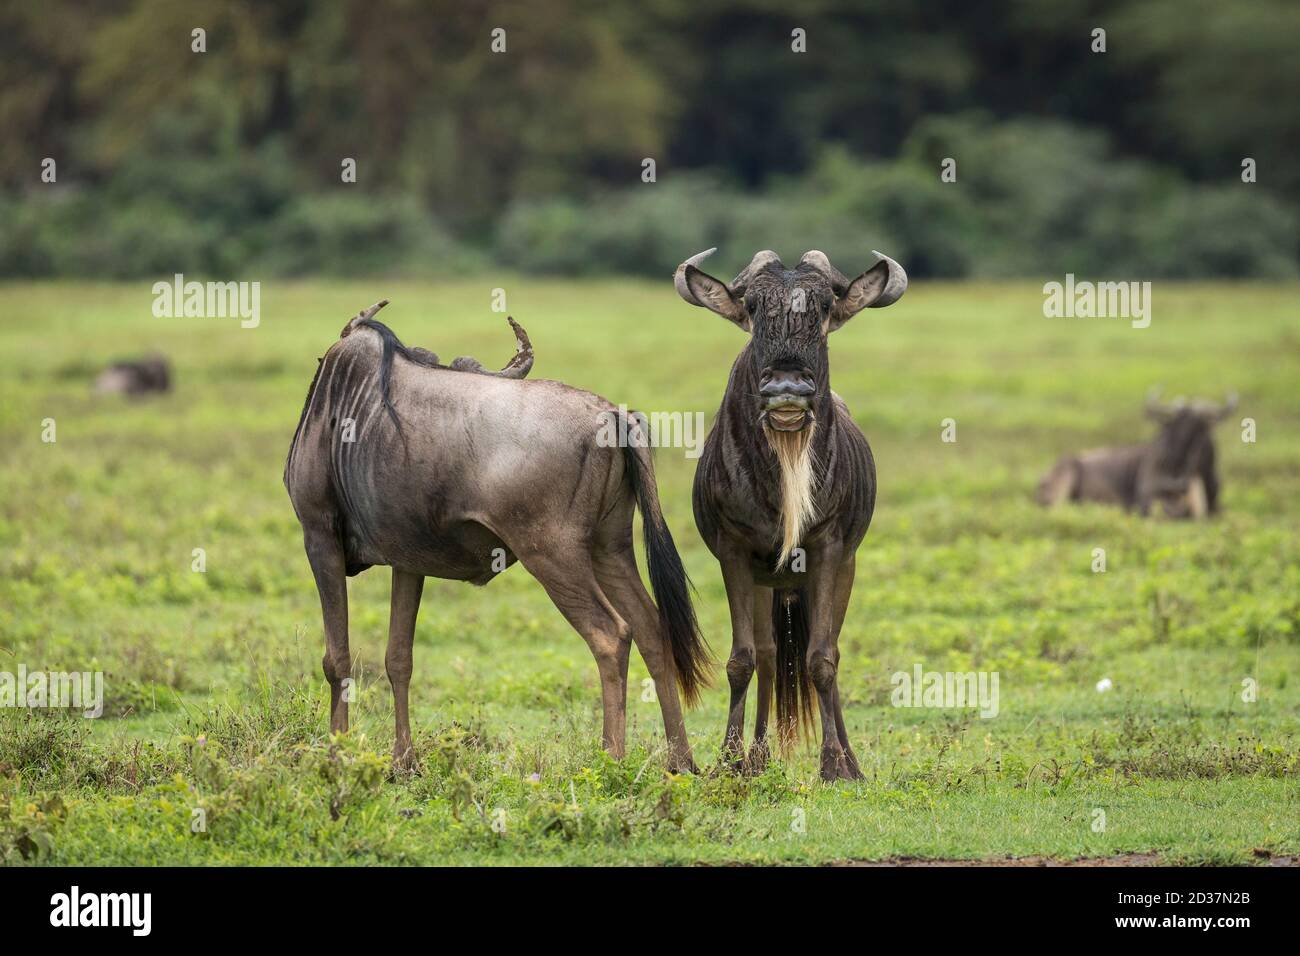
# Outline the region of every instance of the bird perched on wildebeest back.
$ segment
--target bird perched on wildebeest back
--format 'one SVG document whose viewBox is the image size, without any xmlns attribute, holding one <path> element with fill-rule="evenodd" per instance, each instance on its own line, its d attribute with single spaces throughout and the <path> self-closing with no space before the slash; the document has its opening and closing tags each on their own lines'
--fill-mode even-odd
<svg viewBox="0 0 1300 956">
<path fill-rule="evenodd" d="M 597 662 L 603 704 L 603 745 L 616 760 L 625 756 L 627 675 L 630 647 L 635 642 L 651 672 L 666 730 L 669 769 L 679 772 L 695 769 L 677 694 L 692 701 L 706 682 L 708 657 L 691 604 L 687 577 L 660 506 L 648 440 L 634 413 L 559 382 L 525 379 L 533 365 L 533 349 L 525 331 L 509 318 L 516 337 L 516 356 L 498 372 L 467 356 L 444 366 L 433 352 L 404 345 L 390 329 L 373 318 L 386 299 L 353 317 L 318 365 L 286 463 L 284 481 L 300 523 L 321 603 L 327 651 L 322 663 L 331 691 L 331 732 L 347 731 L 351 680 L 346 578 L 376 565 L 392 567 L 392 597 L 386 667 L 395 700 L 394 766 L 402 771 L 415 767 L 408 709 L 415 622 L 426 576 L 486 585 L 517 561 L 540 582 L 557 608 L 587 642 Z M 633 550 L 633 513 L 640 508 L 653 602 L 641 580 Z M 601 423 L 617 418 L 626 443 L 604 444 Z"/>
</svg>

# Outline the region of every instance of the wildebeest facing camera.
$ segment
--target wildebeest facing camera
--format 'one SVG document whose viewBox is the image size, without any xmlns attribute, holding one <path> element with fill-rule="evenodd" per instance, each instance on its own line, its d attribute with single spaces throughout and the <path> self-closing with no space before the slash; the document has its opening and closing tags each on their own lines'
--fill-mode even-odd
<svg viewBox="0 0 1300 956">
<path fill-rule="evenodd" d="M 1070 893 L 1052 873 L 1018 887 L 957 873 L 961 887 L 854 886 L 892 921 L 977 925 L 993 911 L 1010 934 L 1168 915 L 1173 928 L 1255 916 L 1241 872 L 1165 879 L 1152 903 L 1131 866 L 1296 863 L 1300 720 L 1298 336 L 1300 154 L 1300 7 L 1288 0 L 966 4 L 950 0 L 468 3 L 334 0 L 276 3 L 55 0 L 0 9 L 0 757 L 0 864 L 22 865 L 17 922 L 165 936 L 204 917 L 194 900 L 221 901 L 220 935 L 261 914 L 314 913 L 329 892 L 348 905 L 304 924 L 337 940 L 357 920 L 428 904 L 426 883 L 390 874 L 397 865 L 483 867 L 474 902 L 522 915 L 497 866 L 818 866 L 897 866 L 1116 867 L 1123 884 Z M 368 867 L 339 897 L 336 866 Z M 439 912 L 471 881 L 439 882 Z M 624 932 L 649 912 L 634 889 Z"/>
</svg>

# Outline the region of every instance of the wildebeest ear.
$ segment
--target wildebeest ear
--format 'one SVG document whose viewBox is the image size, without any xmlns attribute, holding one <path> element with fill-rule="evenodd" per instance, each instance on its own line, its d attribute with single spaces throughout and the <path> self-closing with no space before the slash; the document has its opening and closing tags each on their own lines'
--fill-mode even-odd
<svg viewBox="0 0 1300 956">
<path fill-rule="evenodd" d="M 684 277 L 687 288 L 697 303 L 726 318 L 747 331 L 752 331 L 752 323 L 743 302 L 735 298 L 724 283 L 692 265 L 685 265 Z"/>
<path fill-rule="evenodd" d="M 897 262 L 877 252 L 880 259 L 874 266 L 853 280 L 843 294 L 836 298 L 827 320 L 827 332 L 835 331 L 850 318 L 866 307 L 879 308 L 892 304 L 900 298 L 906 290 L 908 282 L 906 273 Z"/>
</svg>

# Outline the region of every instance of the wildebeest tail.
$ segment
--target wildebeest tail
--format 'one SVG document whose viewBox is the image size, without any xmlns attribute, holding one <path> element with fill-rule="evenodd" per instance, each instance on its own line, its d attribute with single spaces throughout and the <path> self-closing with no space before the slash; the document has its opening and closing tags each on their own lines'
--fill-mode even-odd
<svg viewBox="0 0 1300 956">
<path fill-rule="evenodd" d="M 708 686 L 711 658 L 701 636 L 690 596 L 690 582 L 661 511 L 648 443 L 629 440 L 624 450 L 628 473 L 642 515 L 646 555 L 650 580 L 663 632 L 670 649 L 682 695 L 688 705 L 696 703 L 702 688 Z M 632 436 L 639 433 L 638 425 L 629 417 L 626 434 Z"/>
<path fill-rule="evenodd" d="M 806 662 L 809 639 L 807 590 L 774 590 L 772 603 L 773 629 L 776 646 L 776 663 L 775 690 L 779 744 L 784 747 L 797 740 L 801 723 L 811 731 L 813 724 L 813 689 Z"/>
</svg>

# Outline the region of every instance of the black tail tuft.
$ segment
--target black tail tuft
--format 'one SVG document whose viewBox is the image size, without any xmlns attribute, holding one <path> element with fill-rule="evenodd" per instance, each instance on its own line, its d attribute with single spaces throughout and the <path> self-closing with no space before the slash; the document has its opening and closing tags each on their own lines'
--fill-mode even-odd
<svg viewBox="0 0 1300 956">
<path fill-rule="evenodd" d="M 774 591 L 772 607 L 773 628 L 776 644 L 776 670 L 775 689 L 779 743 L 783 748 L 798 739 L 801 724 L 811 733 L 814 727 L 813 708 L 813 689 L 806 663 L 809 638 L 809 625 L 806 590 Z"/>
<path fill-rule="evenodd" d="M 708 686 L 711 658 L 701 636 L 689 594 L 690 582 L 660 509 L 648 447 L 633 447 L 630 441 L 624 449 L 628 474 L 642 514 L 648 572 L 664 635 L 671 651 L 678 682 L 684 699 L 688 706 L 698 702 L 701 689 Z M 629 423 L 629 435 L 636 425 Z"/>
</svg>

